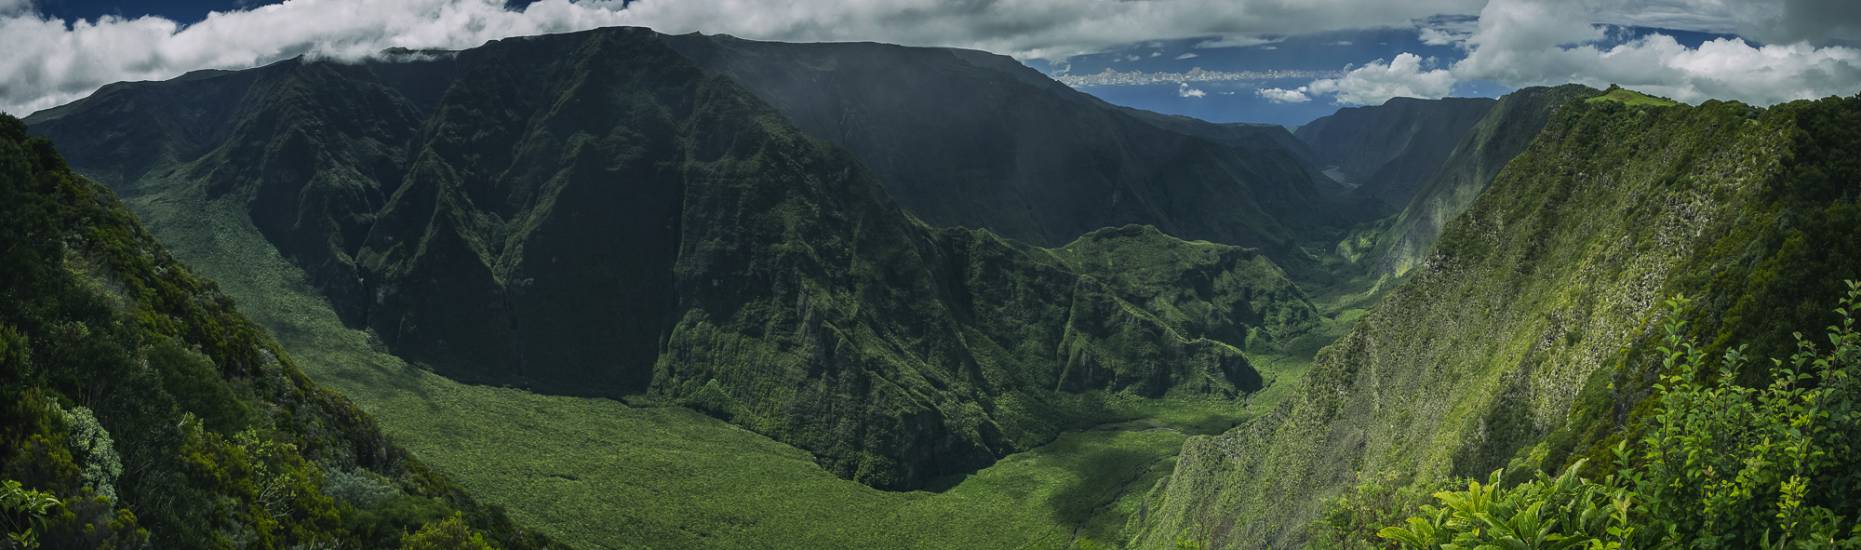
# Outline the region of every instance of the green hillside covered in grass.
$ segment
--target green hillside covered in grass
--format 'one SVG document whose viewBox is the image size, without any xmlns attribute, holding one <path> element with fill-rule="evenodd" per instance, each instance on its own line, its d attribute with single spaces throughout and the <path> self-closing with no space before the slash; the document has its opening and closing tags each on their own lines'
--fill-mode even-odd
<svg viewBox="0 0 1861 550">
<path fill-rule="evenodd" d="M 1654 96 L 1615 86 L 1611 86 L 1605 93 L 1587 99 L 1586 102 L 1595 103 L 1612 102 L 1632 106 L 1666 107 L 1680 105 L 1679 103 L 1668 99 Z"/>
</svg>

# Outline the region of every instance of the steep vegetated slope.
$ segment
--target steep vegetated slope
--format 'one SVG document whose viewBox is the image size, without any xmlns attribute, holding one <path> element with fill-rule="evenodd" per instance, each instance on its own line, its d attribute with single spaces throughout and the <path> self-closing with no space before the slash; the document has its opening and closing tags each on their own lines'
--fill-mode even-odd
<svg viewBox="0 0 1861 550">
<path fill-rule="evenodd" d="M 480 506 L 380 435 L 370 419 L 343 399 L 309 382 L 263 331 L 239 315 L 214 285 L 192 275 L 151 238 L 106 188 L 73 175 L 47 140 L 27 138 L 24 123 L 0 115 L 0 248 L 0 427 L 0 471 L 7 529 L 47 548 L 394 546 L 418 529 L 415 539 L 445 545 L 487 538 L 505 548 L 542 547 L 547 541 L 513 526 L 502 512 Z"/>
<path fill-rule="evenodd" d="M 1018 548 L 1119 541 L 1127 518 L 1140 507 L 1144 490 L 1169 473 L 1185 435 L 1218 433 L 1263 410 L 1293 384 L 1275 383 L 1247 397 L 1245 408 L 1225 399 L 1153 399 L 1096 392 L 1074 396 L 1078 403 L 1112 415 L 1092 429 L 1066 433 L 1047 444 L 1008 457 L 972 474 L 933 482 L 934 491 L 881 491 L 838 477 L 817 465 L 813 454 L 686 408 L 537 393 L 514 388 L 464 384 L 406 364 L 365 331 L 344 326 L 325 298 L 252 226 L 242 202 L 202 200 L 200 189 L 176 188 L 135 196 L 130 205 L 172 252 L 198 274 L 213 278 L 245 314 L 270 330 L 311 379 L 343 394 L 377 419 L 384 432 L 430 465 L 454 477 L 474 498 L 506 507 L 513 519 L 575 547 L 780 548 Z M 1264 378 L 1286 381 L 1301 367 L 1267 354 L 1257 360 Z"/>
<path fill-rule="evenodd" d="M 691 406 L 813 452 L 828 469 L 877 487 L 910 488 L 947 474 L 970 471 L 1097 417 L 1081 392 L 1233 399 L 1263 384 L 1240 350 L 1274 346 L 1312 328 L 1317 316 L 1279 270 L 1255 253 L 1134 228 L 1093 233 L 1062 250 L 1034 248 L 971 229 L 931 229 L 892 204 L 882 185 L 848 154 L 805 135 L 733 79 L 691 61 L 664 36 L 641 29 L 610 29 L 503 41 L 463 52 L 410 54 L 405 62 L 350 65 L 292 61 L 249 71 L 197 74 L 176 81 L 113 86 L 86 100 L 32 117 L 34 131 L 78 144 L 69 153 L 79 171 L 99 171 L 127 194 L 197 187 L 213 201 L 244 201 L 261 233 L 309 274 L 349 323 L 371 328 L 394 353 L 458 379 L 581 395 L 630 396 Z M 1111 255 L 1129 245 L 1147 250 L 1150 272 L 1128 274 Z M 201 87 L 219 92 L 211 109 L 186 100 Z M 1153 281 L 1202 285 L 1166 291 L 1142 286 Z"/>
<path fill-rule="evenodd" d="M 1160 127 L 1180 133 L 1201 137 L 1226 145 L 1266 154 L 1278 149 L 1300 163 L 1299 169 L 1322 171 L 1323 167 L 1317 165 L 1316 154 L 1307 143 L 1301 140 L 1285 127 L 1277 124 L 1245 123 L 1218 123 L 1181 115 L 1166 114 L 1125 107 L 1119 107 L 1126 113 Z M 1314 176 L 1320 191 L 1337 191 L 1336 182 L 1328 177 Z M 1258 161 L 1272 161 L 1269 157 Z"/>
<path fill-rule="evenodd" d="M 1378 106 L 1344 108 L 1331 115 L 1317 119 L 1297 129 L 1295 136 L 1309 145 L 1318 164 L 1330 168 L 1346 184 L 1354 187 L 1353 194 L 1370 203 L 1372 213 L 1392 213 L 1404 206 L 1420 185 L 1440 167 L 1454 149 L 1496 102 L 1486 98 L 1447 98 L 1431 100 L 1398 97 Z"/>
<path fill-rule="evenodd" d="M 1529 145 L 1557 109 L 1572 101 L 1597 95 L 1596 90 L 1579 85 L 1567 85 L 1553 88 L 1525 88 L 1503 96 L 1487 110 L 1432 173 L 1423 179 L 1402 211 L 1374 234 L 1374 241 L 1359 259 L 1363 267 L 1375 274 L 1401 276 L 1421 263 L 1433 248 L 1435 241 L 1449 222 L 1470 207 L 1502 168 Z"/>
<path fill-rule="evenodd" d="M 1292 244 L 1304 230 L 1330 222 L 1330 208 L 1319 208 L 1326 186 L 1279 127 L 1215 125 L 1116 107 L 1054 81 L 1008 57 L 970 50 L 904 47 L 869 43 L 801 44 L 748 41 L 725 36 L 672 36 L 671 44 L 701 64 L 737 80 L 809 134 L 841 146 L 877 174 L 898 203 L 933 225 L 987 228 L 1013 239 L 1054 247 L 1100 227 L 1147 223 L 1179 237 L 1262 248 L 1282 263 L 1300 259 Z"/>
<path fill-rule="evenodd" d="M 1191 439 L 1173 476 L 1158 488 L 1139 543 L 1166 547 L 1181 537 L 1219 547 L 1287 546 L 1300 542 L 1327 502 L 1359 482 L 1421 488 L 1454 476 L 1483 476 L 1500 465 L 1512 472 L 1558 471 L 1579 457 L 1606 465 L 1613 443 L 1642 422 L 1650 386 L 1660 372 L 1658 303 L 1680 292 L 1699 297 L 1687 314 L 1688 332 L 1714 357 L 1734 342 L 1750 343 L 1748 357 L 1786 357 L 1794 346 L 1784 328 L 1827 324 L 1829 300 L 1841 295 L 1841 280 L 1861 272 L 1860 167 L 1852 153 L 1861 143 L 1861 98 L 1800 102 L 1762 110 L 1735 103 L 1711 102 L 1695 107 L 1606 99 L 1565 103 L 1526 150 L 1507 165 L 1469 211 L 1449 224 L 1433 255 L 1348 335 L 1322 352 L 1300 395 L 1288 398 L 1274 415 L 1217 437 Z M 1739 375 L 1758 382 L 1768 377 L 1766 363 Z"/>
</svg>

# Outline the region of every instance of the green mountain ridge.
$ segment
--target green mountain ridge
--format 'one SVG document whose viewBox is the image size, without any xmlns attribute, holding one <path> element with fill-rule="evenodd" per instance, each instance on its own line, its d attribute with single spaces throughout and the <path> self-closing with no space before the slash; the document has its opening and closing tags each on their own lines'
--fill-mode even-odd
<svg viewBox="0 0 1861 550">
<path fill-rule="evenodd" d="M 195 276 L 168 254 L 103 187 L 73 175 L 47 141 L 27 138 L 24 124 L 0 115 L 0 257 L 0 435 L 0 479 L 19 484 L 6 495 L 8 527 L 27 527 L 33 542 L 49 548 L 226 547 L 317 545 L 394 546 L 404 535 L 459 515 L 502 547 L 549 547 L 548 540 L 512 525 L 502 511 L 479 505 L 445 477 L 429 469 L 379 433 L 373 420 L 344 399 L 313 384 L 265 333 L 239 314 L 213 284 Z M 16 488 L 53 498 L 34 523 L 18 515 Z"/>
<path fill-rule="evenodd" d="M 352 65 L 290 61 L 248 71 L 201 73 L 170 82 L 116 85 L 89 99 L 33 116 L 32 128 L 65 146 L 74 165 L 131 197 L 199 186 L 210 200 L 246 200 L 254 224 L 284 255 L 303 267 L 349 323 L 370 328 L 398 355 L 457 379 L 575 395 L 599 395 L 688 405 L 813 452 L 828 470 L 881 488 L 915 488 L 939 477 L 973 471 L 1008 453 L 1033 447 L 1100 414 L 1068 405 L 1076 392 L 1235 399 L 1264 385 L 1242 350 L 1274 348 L 1312 329 L 1317 313 L 1278 268 L 1259 254 L 1225 245 L 1184 242 L 1141 227 L 1098 231 L 1055 251 L 1017 244 L 981 230 L 931 229 L 891 204 L 880 183 L 846 153 L 808 138 L 736 82 L 688 60 L 671 38 L 638 28 L 502 40 L 449 56 L 407 62 Z M 1154 263 L 1141 275 L 1105 271 L 1120 260 L 1095 252 L 1143 249 Z M 1167 292 L 1137 286 L 1156 281 L 1187 285 Z"/>
<path fill-rule="evenodd" d="M 1097 228 L 1133 224 L 1153 225 L 1174 236 L 1261 248 L 1282 263 L 1302 260 L 1294 245 L 1300 233 L 1335 222 L 1324 207 L 1330 183 L 1315 171 L 1284 128 L 1253 125 L 1219 125 L 1114 106 L 1054 81 L 1009 57 L 971 50 L 906 47 L 865 43 L 797 44 L 743 40 L 725 36 L 682 35 L 667 38 L 671 46 L 708 69 L 726 75 L 778 110 L 805 133 L 840 146 L 877 175 L 895 201 L 932 225 L 986 228 L 1011 239 L 1055 247 Z"/>
<path fill-rule="evenodd" d="M 1492 105 L 1439 165 L 1433 174 L 1422 180 L 1405 207 L 1374 236 L 1375 242 L 1361 261 L 1374 274 L 1401 276 L 1424 261 L 1447 224 L 1469 208 L 1506 164 L 1524 150 L 1539 133 L 1557 109 L 1572 101 L 1593 96 L 1597 91 L 1580 85 L 1567 85 L 1553 88 L 1525 88 L 1503 96 Z"/>
<path fill-rule="evenodd" d="M 1714 357 L 1734 342 L 1750 342 L 1749 356 L 1784 356 L 1794 345 L 1777 327 L 1819 326 L 1827 321 L 1826 301 L 1841 294 L 1840 280 L 1861 271 L 1852 243 L 1861 241 L 1861 198 L 1853 159 L 1861 98 L 1843 98 L 1759 108 L 1713 100 L 1696 107 L 1620 101 L 1568 101 L 1553 111 L 1544 129 L 1444 231 L 1432 255 L 1348 334 L 1322 352 L 1303 384 L 1274 414 L 1219 436 L 1189 439 L 1172 478 L 1157 487 L 1136 540 L 1141 547 L 1166 547 L 1185 539 L 1216 548 L 1290 547 L 1310 541 L 1308 527 L 1326 513 L 1330 501 L 1361 483 L 1422 489 L 1462 476 L 1480 477 L 1502 465 L 1510 473 L 1558 472 L 1581 457 L 1606 465 L 1614 443 L 1647 421 L 1645 399 L 1662 367 L 1652 349 L 1661 339 L 1657 307 L 1665 297 L 1683 293 L 1701 298 L 1688 315 L 1689 331 Z"/>
</svg>

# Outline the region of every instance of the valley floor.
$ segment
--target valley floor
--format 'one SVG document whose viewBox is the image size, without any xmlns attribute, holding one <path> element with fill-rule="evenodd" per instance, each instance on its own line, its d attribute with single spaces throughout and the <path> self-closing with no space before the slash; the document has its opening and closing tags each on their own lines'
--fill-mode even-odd
<svg viewBox="0 0 1861 550">
<path fill-rule="evenodd" d="M 1142 509 L 1146 493 L 1172 470 L 1177 453 L 1188 435 L 1216 433 L 1274 405 L 1303 375 L 1310 359 L 1281 356 L 1250 357 L 1273 384 L 1244 403 L 1225 401 L 1154 401 L 1106 399 L 1110 423 L 1064 434 L 1045 446 L 1012 455 L 939 491 L 885 492 L 837 477 L 817 466 L 807 452 L 681 407 L 638 407 L 608 399 L 549 396 L 516 389 L 462 384 L 410 365 L 388 353 L 365 332 L 344 327 L 327 304 L 305 285 L 303 274 L 275 251 L 234 207 L 187 197 L 152 195 L 130 200 L 152 228 L 180 258 L 220 283 L 244 313 L 268 327 L 316 381 L 347 396 L 379 421 L 383 430 L 422 459 L 451 475 L 481 500 L 506 507 L 515 519 L 582 548 L 885 547 L 1034 548 L 1117 546 L 1125 539 L 1124 524 Z"/>
</svg>

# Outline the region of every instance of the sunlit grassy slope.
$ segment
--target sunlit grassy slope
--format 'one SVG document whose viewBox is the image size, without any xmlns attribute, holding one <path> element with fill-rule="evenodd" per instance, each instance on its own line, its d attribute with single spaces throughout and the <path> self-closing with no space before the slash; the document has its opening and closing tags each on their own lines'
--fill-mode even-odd
<svg viewBox="0 0 1861 550">
<path fill-rule="evenodd" d="M 1669 106 L 1678 105 L 1677 102 L 1664 98 L 1649 95 L 1623 88 L 1613 87 L 1603 94 L 1595 97 L 1588 98 L 1586 102 L 1593 104 L 1597 103 L 1612 102 L 1620 103 L 1632 106 Z"/>
<path fill-rule="evenodd" d="M 885 492 L 836 477 L 816 465 L 807 452 L 683 408 L 635 407 L 615 400 L 548 396 L 515 389 L 461 384 L 414 367 L 389 354 L 365 332 L 345 328 L 323 300 L 304 284 L 304 276 L 262 239 L 234 206 L 185 196 L 145 195 L 131 202 L 179 256 L 218 281 L 244 312 L 271 328 L 315 380 L 348 396 L 379 420 L 385 431 L 420 457 L 453 476 L 482 500 L 507 507 L 515 519 L 578 547 L 882 547 L 1045 548 L 1121 541 L 1126 520 L 1138 509 L 1142 495 L 1171 470 L 1185 434 L 1223 431 L 1259 407 L 1224 401 L 1157 401 L 1084 398 L 1081 406 L 1103 407 L 1115 423 L 1063 435 L 1051 443 L 1004 459 L 939 491 Z M 1303 360 L 1259 355 L 1254 361 L 1272 383 L 1255 397 L 1255 406 L 1276 398 L 1307 365 Z"/>
</svg>

